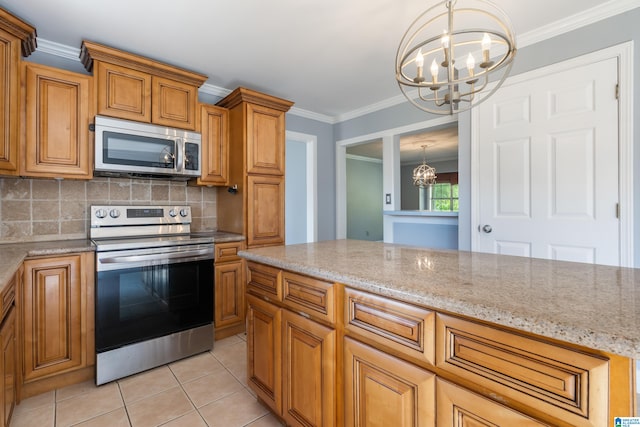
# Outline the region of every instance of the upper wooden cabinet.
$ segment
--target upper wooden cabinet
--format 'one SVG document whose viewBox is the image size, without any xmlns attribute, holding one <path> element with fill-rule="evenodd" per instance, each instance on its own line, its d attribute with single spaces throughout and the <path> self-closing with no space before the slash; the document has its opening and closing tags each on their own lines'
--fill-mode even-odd
<svg viewBox="0 0 640 427">
<path fill-rule="evenodd" d="M 36 49 L 36 29 L 0 7 L 0 175 L 18 175 L 18 156 L 20 127 L 19 123 L 20 115 L 20 54 L 27 57 Z"/>
<path fill-rule="evenodd" d="M 196 129 L 197 99 L 197 89 L 206 81 L 207 77 L 197 73 L 88 41 L 83 41 L 80 56 L 86 70 L 95 72 L 97 89 L 97 114 L 192 130 Z"/>
<path fill-rule="evenodd" d="M 199 117 L 197 129 L 202 135 L 202 147 L 201 176 L 195 181 L 199 185 L 227 185 L 229 177 L 229 157 L 228 153 L 229 143 L 229 111 L 225 108 L 204 104 L 199 104 Z"/>
<path fill-rule="evenodd" d="M 93 95 L 92 77 L 32 63 L 23 63 L 25 124 L 24 151 L 21 157 L 20 176 L 86 179 L 92 179 L 92 133 L 88 130 L 93 113 L 92 103 Z"/>
<path fill-rule="evenodd" d="M 285 147 L 285 114 L 294 103 L 244 88 L 238 88 L 222 100 L 217 105 L 229 109 L 229 186 L 236 186 L 237 192 L 229 192 L 225 189 L 218 192 L 218 230 L 244 234 L 247 238 L 247 248 L 284 244 L 285 239 L 284 224 L 284 169 Z"/>
</svg>

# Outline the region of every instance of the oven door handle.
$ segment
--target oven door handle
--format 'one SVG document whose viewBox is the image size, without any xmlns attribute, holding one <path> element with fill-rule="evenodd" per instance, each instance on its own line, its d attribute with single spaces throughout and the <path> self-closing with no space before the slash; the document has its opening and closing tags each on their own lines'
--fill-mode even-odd
<svg viewBox="0 0 640 427">
<path fill-rule="evenodd" d="M 205 248 L 204 249 L 176 252 L 161 253 L 142 255 L 138 255 L 118 256 L 106 258 L 101 258 L 99 261 L 104 264 L 127 263 L 135 263 L 147 261 L 170 259 L 175 260 L 184 258 L 189 259 L 210 255 L 213 260 L 211 249 Z"/>
</svg>

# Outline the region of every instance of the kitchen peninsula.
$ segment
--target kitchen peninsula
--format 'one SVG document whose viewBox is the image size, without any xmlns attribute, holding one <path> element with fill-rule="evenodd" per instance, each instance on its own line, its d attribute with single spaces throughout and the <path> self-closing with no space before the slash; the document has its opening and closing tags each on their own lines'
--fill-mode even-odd
<svg viewBox="0 0 640 427">
<path fill-rule="evenodd" d="M 248 380 L 260 398 L 293 426 L 297 417 L 312 425 L 331 425 L 317 422 L 323 417 L 333 417 L 340 426 L 343 412 L 345 425 L 363 425 L 371 417 L 397 417 L 398 411 L 407 414 L 407 425 L 433 425 L 433 417 L 438 417 L 437 425 L 460 425 L 479 420 L 477 425 L 552 425 L 597 426 L 613 425 L 613 416 L 633 416 L 636 412 L 633 359 L 640 358 L 640 270 L 468 252 L 433 250 L 372 242 L 340 240 L 307 244 L 254 249 L 241 252 L 248 262 Z M 290 391 L 302 388 L 317 397 L 303 402 Z M 271 384 L 268 374 L 272 369 L 276 374 Z M 278 371 L 282 369 L 282 384 L 278 384 Z M 442 421 L 455 413 L 456 421 Z M 369 402 L 388 402 L 381 406 Z M 272 340 L 264 337 L 269 330 Z"/>
</svg>

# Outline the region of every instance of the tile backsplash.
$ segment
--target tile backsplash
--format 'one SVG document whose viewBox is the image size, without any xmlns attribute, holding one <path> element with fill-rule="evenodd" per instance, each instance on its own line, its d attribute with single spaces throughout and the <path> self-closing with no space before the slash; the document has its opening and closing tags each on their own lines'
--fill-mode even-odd
<svg viewBox="0 0 640 427">
<path fill-rule="evenodd" d="M 95 178 L 90 181 L 13 178 L 0 178 L 0 244 L 19 241 L 31 241 L 84 238 L 88 236 L 90 206 L 98 204 L 144 205 L 155 204 L 178 204 L 191 206 L 193 220 L 191 227 L 193 231 L 217 229 L 216 206 L 216 188 L 189 186 L 184 182 L 160 180 L 105 178 Z"/>
</svg>

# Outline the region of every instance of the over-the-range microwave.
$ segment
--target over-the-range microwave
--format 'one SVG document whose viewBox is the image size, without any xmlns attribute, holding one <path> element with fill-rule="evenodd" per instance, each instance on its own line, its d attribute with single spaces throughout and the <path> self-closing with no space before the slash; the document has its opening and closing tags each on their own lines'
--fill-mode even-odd
<svg viewBox="0 0 640 427">
<path fill-rule="evenodd" d="M 101 176 L 143 177 L 177 179 L 187 179 L 201 175 L 201 134 L 184 130 L 102 116 L 95 116 L 95 127 L 94 175 Z"/>
</svg>

